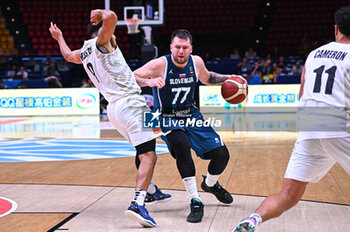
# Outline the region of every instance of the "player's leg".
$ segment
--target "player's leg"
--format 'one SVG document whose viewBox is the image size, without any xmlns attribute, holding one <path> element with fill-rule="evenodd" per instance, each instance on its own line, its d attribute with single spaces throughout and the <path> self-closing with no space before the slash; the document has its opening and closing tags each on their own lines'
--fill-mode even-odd
<svg viewBox="0 0 350 232">
<path fill-rule="evenodd" d="M 223 145 L 201 155 L 206 159 L 209 159 L 210 161 L 208 168 L 207 176 L 203 175 L 204 180 L 201 185 L 201 187 L 204 191 L 209 192 L 215 195 L 215 196 L 220 202 L 228 204 L 232 203 L 233 201 L 232 195 L 224 188 L 219 184 L 218 180 L 220 175 L 225 169 L 228 163 L 229 159 L 229 153 L 227 147 Z"/>
<path fill-rule="evenodd" d="M 107 106 L 107 113 L 109 119 L 120 133 L 133 145 L 136 147 L 137 155 L 140 160 L 139 167 L 137 172 L 136 185 L 134 197 L 129 208 L 125 213 L 128 217 L 137 221 L 141 224 L 148 227 L 152 227 L 156 226 L 155 221 L 149 216 L 144 204 L 144 201 L 147 193 L 146 192 L 150 183 L 153 173 L 154 166 L 156 162 L 155 145 L 155 138 L 161 135 L 160 134 L 151 130 L 146 132 L 141 125 L 144 110 L 149 110 L 146 104 L 144 97 L 137 95 L 130 95 L 127 97 L 119 100 Z"/>
<path fill-rule="evenodd" d="M 282 188 L 279 194 L 275 194 L 268 197 L 264 200 L 255 212 L 247 218 L 241 221 L 232 232 L 254 232 L 262 222 L 280 216 L 284 212 L 296 205 L 304 194 L 306 187 L 308 183 L 286 178 L 284 181 Z"/>
<path fill-rule="evenodd" d="M 319 139 L 309 139 L 296 142 L 295 146 L 287 167 L 285 175 L 285 180 L 280 193 L 275 195 L 272 195 L 265 199 L 254 214 L 240 222 L 233 231 L 238 232 L 246 231 L 251 232 L 255 231 L 258 226 L 263 222 L 272 218 L 280 216 L 282 213 L 296 205 L 302 196 L 308 183 L 311 182 L 318 182 L 322 177 L 326 175 L 330 168 L 334 165 L 335 161 L 324 151 L 324 147 Z"/>
<path fill-rule="evenodd" d="M 172 195 L 170 194 L 165 193 L 160 190 L 157 185 L 154 184 L 151 180 L 149 185 L 147 189 L 147 193 L 144 202 L 146 203 L 144 204 L 151 205 L 157 203 L 161 203 L 166 202 L 172 199 Z M 136 155 L 135 158 L 135 164 L 137 169 L 139 169 L 140 164 L 140 160 L 139 155 Z"/>
<path fill-rule="evenodd" d="M 189 127 L 186 131 L 188 135 L 192 149 L 195 151 L 197 155 L 203 159 L 210 160 L 208 168 L 207 176 L 203 175 L 203 181 L 201 187 L 204 191 L 212 193 L 220 202 L 228 204 L 233 202 L 233 199 L 230 193 L 221 186 L 218 181 L 220 175 L 225 169 L 228 163 L 229 159 L 229 153 L 227 148 L 224 144 L 220 137 L 214 130 L 212 127 Z"/>
<path fill-rule="evenodd" d="M 154 167 L 157 159 L 156 155 L 154 151 L 155 149 L 155 139 L 136 146 L 137 156 L 139 156 L 140 162 L 139 167 L 137 171 L 136 182 L 136 186 L 134 196 L 134 198 L 125 214 L 130 218 L 137 221 L 144 226 L 149 227 L 153 227 L 157 225 L 153 218 L 150 217 L 144 205 L 144 203 L 147 192 L 148 187 L 153 175 Z"/>
<path fill-rule="evenodd" d="M 174 130 L 166 136 L 167 141 L 171 149 L 172 155 L 176 157 L 176 164 L 190 199 L 190 207 L 191 211 L 187 218 L 187 222 L 200 222 L 203 216 L 204 206 L 199 196 L 197 189 L 195 174 L 195 166 L 192 157 L 191 153 L 190 144 L 187 135 L 184 131 L 180 130 Z"/>
</svg>

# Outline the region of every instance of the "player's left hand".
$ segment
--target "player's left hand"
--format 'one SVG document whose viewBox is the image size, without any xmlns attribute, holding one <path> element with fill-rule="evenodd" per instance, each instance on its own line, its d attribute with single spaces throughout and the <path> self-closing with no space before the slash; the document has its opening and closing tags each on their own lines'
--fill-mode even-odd
<svg viewBox="0 0 350 232">
<path fill-rule="evenodd" d="M 52 36 L 55 40 L 57 40 L 63 36 L 62 31 L 58 28 L 56 24 L 53 24 L 51 21 L 49 30 Z"/>
<path fill-rule="evenodd" d="M 161 77 L 155 77 L 157 78 L 153 78 L 149 79 L 149 87 L 155 87 L 160 88 L 164 87 L 165 83 L 164 79 Z"/>
<path fill-rule="evenodd" d="M 95 25 L 99 24 L 102 19 L 103 11 L 104 10 L 97 9 L 96 10 L 92 10 L 90 14 L 90 21 L 94 23 L 92 24 Z"/>
</svg>

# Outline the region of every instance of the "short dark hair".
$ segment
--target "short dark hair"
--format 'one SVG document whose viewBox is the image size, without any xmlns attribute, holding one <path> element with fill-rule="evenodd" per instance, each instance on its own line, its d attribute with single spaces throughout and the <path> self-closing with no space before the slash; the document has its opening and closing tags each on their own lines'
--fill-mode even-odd
<svg viewBox="0 0 350 232">
<path fill-rule="evenodd" d="M 172 43 L 174 38 L 177 37 L 183 39 L 189 39 L 190 41 L 191 46 L 192 44 L 192 39 L 193 41 L 191 33 L 188 30 L 184 29 L 179 29 L 175 31 L 174 31 L 171 36 L 171 43 Z"/>
<path fill-rule="evenodd" d="M 102 20 L 99 24 L 95 25 L 93 25 L 93 21 L 92 23 L 91 21 L 87 27 L 88 35 L 89 33 L 90 37 L 92 37 L 94 33 L 98 33 L 98 31 L 102 26 L 103 22 Z"/>
<path fill-rule="evenodd" d="M 346 6 L 339 9 L 334 15 L 335 24 L 338 26 L 340 32 L 346 36 L 350 36 L 350 6 Z"/>
</svg>

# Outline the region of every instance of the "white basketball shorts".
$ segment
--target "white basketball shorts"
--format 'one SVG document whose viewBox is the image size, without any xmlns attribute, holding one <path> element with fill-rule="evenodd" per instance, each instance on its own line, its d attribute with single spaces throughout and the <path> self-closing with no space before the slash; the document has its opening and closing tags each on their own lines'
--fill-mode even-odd
<svg viewBox="0 0 350 232">
<path fill-rule="evenodd" d="M 296 142 L 286 170 L 285 177 L 286 178 L 292 179 L 304 182 L 317 182 L 324 177 L 334 164 L 337 163 L 341 165 L 348 174 L 350 174 L 350 137 L 344 137 L 340 138 L 333 138 L 311 139 L 300 140 Z"/>
<path fill-rule="evenodd" d="M 135 147 L 141 144 L 160 136 L 162 134 L 160 129 L 158 130 L 154 130 L 147 128 L 143 128 L 143 111 L 149 111 L 150 109 L 147 105 L 143 96 L 137 95 L 130 95 L 130 96 L 120 99 L 115 102 L 108 104 L 107 109 L 107 114 L 109 119 L 114 126 L 123 137 L 124 137 Z"/>
</svg>

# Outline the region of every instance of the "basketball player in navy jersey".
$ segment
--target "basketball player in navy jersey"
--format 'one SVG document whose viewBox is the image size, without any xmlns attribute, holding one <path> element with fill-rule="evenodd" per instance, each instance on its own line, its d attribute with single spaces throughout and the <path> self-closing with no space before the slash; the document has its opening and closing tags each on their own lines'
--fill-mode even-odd
<svg viewBox="0 0 350 232">
<path fill-rule="evenodd" d="M 339 9 L 334 15 L 335 23 L 335 42 L 331 42 L 314 50 L 308 55 L 301 78 L 300 94 L 300 101 L 298 111 L 300 119 L 298 123 L 306 127 L 300 131 L 287 167 L 282 188 L 279 194 L 272 195 L 266 198 L 254 213 L 247 218 L 241 221 L 232 232 L 254 232 L 261 223 L 273 218 L 277 217 L 297 204 L 303 195 L 309 182 L 317 182 L 324 177 L 335 163 L 339 163 L 349 175 L 350 172 L 350 88 L 350 6 Z M 280 231 L 284 228 L 281 224 L 281 228 L 275 228 L 274 231 Z M 343 230 L 348 230 L 346 223 Z M 328 127 L 327 131 L 322 128 Z"/>
<path fill-rule="evenodd" d="M 192 55 L 192 36 L 189 31 L 181 29 L 172 33 L 170 46 L 171 54 L 150 61 L 140 68 L 134 71 L 135 76 L 140 86 L 143 86 L 154 77 L 162 77 L 165 81 L 165 86 L 162 88 L 153 88 L 154 98 L 154 110 L 159 113 L 162 113 L 161 120 L 165 119 L 165 125 L 161 123 L 160 127 L 165 135 L 164 139 L 168 146 L 169 150 L 176 160 L 177 167 L 190 198 L 190 207 L 191 211 L 187 218 L 187 222 L 199 222 L 202 220 L 204 207 L 197 190 L 195 175 L 195 166 L 192 158 L 190 149 L 192 148 L 200 158 L 210 160 L 207 175 L 203 175 L 204 180 L 201 185 L 202 189 L 207 192 L 213 193 L 220 202 L 228 204 L 232 203 L 233 199 L 230 193 L 225 190 L 218 182 L 219 176 L 225 169 L 229 160 L 229 152 L 220 137 L 211 126 L 198 126 L 184 125 L 180 122 L 187 119 L 199 121 L 203 121 L 203 117 L 195 105 L 195 94 L 197 82 L 200 81 L 204 84 L 220 84 L 233 75 L 224 75 L 208 71 L 201 57 Z"/>
<path fill-rule="evenodd" d="M 56 25 L 52 23 L 49 29 L 53 38 L 58 42 L 62 55 L 67 61 L 79 64 L 83 64 L 84 68 L 92 82 L 105 98 L 108 102 L 107 111 L 109 119 L 115 127 L 131 144 L 135 146 L 137 152 L 136 159 L 137 173 L 135 194 L 130 206 L 125 213 L 128 217 L 139 222 L 142 225 L 146 227 L 152 227 L 156 226 L 156 222 L 149 215 L 145 207 L 145 202 L 152 203 L 157 201 L 162 202 L 169 200 L 171 195 L 162 193 L 151 181 L 154 167 L 157 158 L 155 152 L 155 138 L 162 134 L 155 131 L 143 131 L 141 122 L 143 111 L 149 109 L 145 101 L 144 97 L 140 95 L 141 91 L 132 72 L 126 62 L 116 42 L 116 38 L 114 34 L 115 27 L 117 23 L 117 16 L 113 11 L 96 9 L 91 11 L 90 18 L 91 22 L 88 27 L 88 31 L 92 39 L 85 41 L 83 47 L 80 49 L 72 51 L 65 42 L 62 32 Z M 148 86 L 152 87 L 156 86 L 160 88 L 164 85 L 163 79 L 157 78 L 149 81 Z"/>
</svg>

